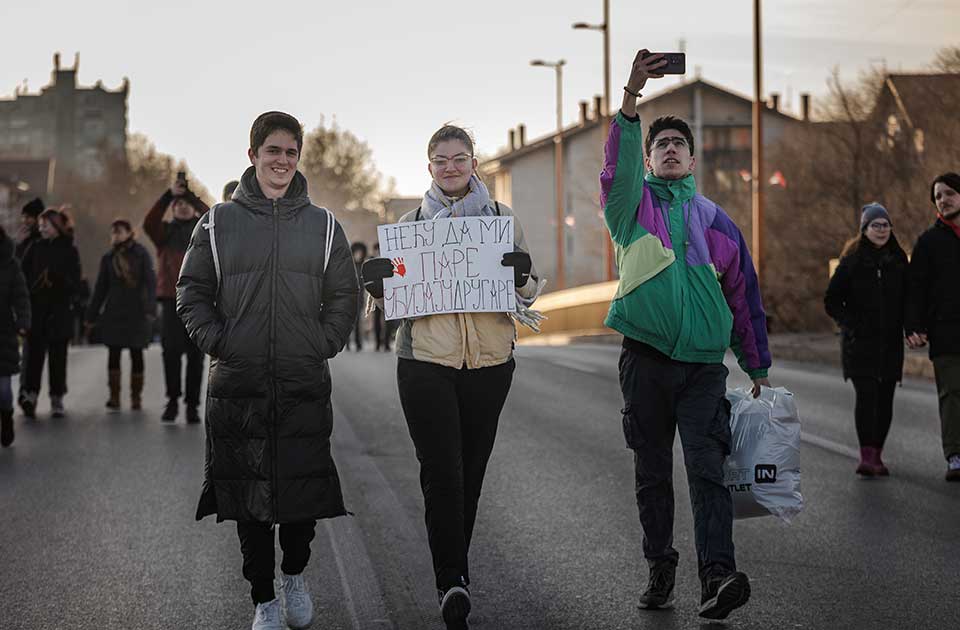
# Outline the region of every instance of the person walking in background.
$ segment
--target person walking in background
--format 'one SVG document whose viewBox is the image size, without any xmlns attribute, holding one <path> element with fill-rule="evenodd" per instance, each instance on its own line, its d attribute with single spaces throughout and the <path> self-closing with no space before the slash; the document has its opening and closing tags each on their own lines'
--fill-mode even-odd
<svg viewBox="0 0 960 630">
<path fill-rule="evenodd" d="M 176 283 L 191 235 L 201 215 L 210 208 L 189 189 L 185 175 L 181 172 L 171 187 L 157 200 L 144 219 L 142 228 L 157 248 L 157 300 L 161 303 L 162 330 L 161 334 L 167 401 L 162 417 L 162 421 L 171 422 L 177 418 L 180 395 L 185 396 L 187 423 L 198 423 L 200 419 L 198 410 L 204 362 L 203 352 L 191 341 L 176 312 Z M 185 354 L 186 358 L 185 388 L 180 387 L 183 380 L 181 359 Z M 172 220 L 163 220 L 168 208 L 172 213 Z"/>
<path fill-rule="evenodd" d="M 957 273 L 960 268 L 960 173 L 948 172 L 936 177 L 931 185 L 930 199 L 936 208 L 937 220 L 918 239 L 913 249 L 908 276 L 905 331 L 908 345 L 912 348 L 922 347 L 929 342 L 929 356 L 933 362 L 938 393 L 943 451 L 947 461 L 946 481 L 960 481 L 960 292 L 957 281 Z"/>
<path fill-rule="evenodd" d="M 11 383 L 11 375 L 20 372 L 20 356 L 18 336 L 25 337 L 31 324 L 30 298 L 23 272 L 15 255 L 15 245 L 4 229 L 0 226 L 0 446 L 7 447 L 14 441 L 13 398 Z"/>
<path fill-rule="evenodd" d="M 25 257 L 27 251 L 41 238 L 38 225 L 38 217 L 45 209 L 42 199 L 38 197 L 32 200 L 23 206 L 21 214 L 21 225 L 16 236 L 15 255 L 18 260 L 22 261 Z"/>
<path fill-rule="evenodd" d="M 743 370 L 754 383 L 753 394 L 759 396 L 761 386 L 771 386 L 766 375 L 771 364 L 764 308 L 752 259 L 740 230 L 718 205 L 698 193 L 693 173 L 696 164 L 694 138 L 687 122 L 669 115 L 653 120 L 645 137 L 637 111 L 637 100 L 648 79 L 663 77 L 658 71 L 666 62 L 662 55 L 638 51 L 624 90 L 621 108 L 610 125 L 600 186 L 604 217 L 617 252 L 621 279 L 604 324 L 624 335 L 618 370 L 624 403 L 622 420 L 625 442 L 634 455 L 636 499 L 643 531 L 643 552 L 650 569 L 648 588 L 638 599 L 641 609 L 672 607 L 678 553 L 674 548 L 673 444 L 679 430 L 690 492 L 701 590 L 700 617 L 722 619 L 749 600 L 751 590 L 746 574 L 737 570 L 733 539 L 733 507 L 730 493 L 724 482 L 723 462 L 731 447 L 730 404 L 725 396 L 728 371 L 723 362 L 726 350 L 733 346 Z"/>
<path fill-rule="evenodd" d="M 373 326 L 376 351 L 384 351 L 389 352 L 391 348 L 392 333 L 393 331 L 392 321 L 388 322 L 385 318 L 385 314 L 382 305 L 375 304 L 373 312 Z M 379 243 L 374 243 L 373 248 L 373 258 L 379 258 L 380 250 Z"/>
<path fill-rule="evenodd" d="M 435 314 L 401 321 L 397 336 L 397 381 L 401 403 L 419 463 L 429 545 L 432 554 L 441 615 L 448 629 L 466 629 L 470 606 L 468 555 L 487 463 L 493 449 L 499 418 L 511 386 L 515 364 L 513 353 L 516 330 L 511 314 L 499 312 Z M 403 216 L 399 222 L 485 216 L 514 216 L 514 251 L 504 255 L 501 265 L 513 267 L 518 306 L 529 307 L 537 297 L 541 288 L 519 220 L 510 208 L 491 199 L 486 187 L 475 172 L 478 164 L 471 135 L 459 127 L 446 125 L 433 134 L 427 145 L 428 168 L 433 180 L 418 209 Z M 363 265 L 362 276 L 366 290 L 382 305 L 384 279 L 393 276 L 393 263 L 387 258 L 372 258 Z"/>
<path fill-rule="evenodd" d="M 68 213 L 48 208 L 39 217 L 38 224 L 41 237 L 26 253 L 23 266 L 31 298 L 31 324 L 27 339 L 29 350 L 21 385 L 21 406 L 26 417 L 34 417 L 39 393 L 44 362 L 49 352 L 49 392 L 53 417 L 62 417 L 64 412 L 63 398 L 67 391 L 67 346 L 73 330 L 72 302 L 79 286 L 81 275 L 81 265 L 78 252 L 73 243 L 71 220 Z"/>
<path fill-rule="evenodd" d="M 903 331 L 907 257 L 894 235 L 890 216 L 882 204 L 872 203 L 865 206 L 862 211 L 859 234 L 846 243 L 838 266 L 830 281 L 824 300 L 826 313 L 841 326 L 843 375 L 845 380 L 852 380 L 856 394 L 855 423 L 860 449 L 860 461 L 855 473 L 866 477 L 890 474 L 882 459 L 882 450 L 892 422 L 895 387 L 902 378 L 904 351 Z"/>
<path fill-rule="evenodd" d="M 212 357 L 206 403 L 206 456 L 204 480 L 196 518 L 215 513 L 218 521 L 235 520 L 243 559 L 243 575 L 251 583 L 251 597 L 255 606 L 253 630 L 277 630 L 310 626 L 314 608 L 303 579 L 317 520 L 346 514 L 330 443 L 333 420 L 329 360 L 343 349 L 356 319 L 359 289 L 346 235 L 331 213 L 310 203 L 305 177 L 296 170 L 303 141 L 302 126 L 293 116 L 279 112 L 266 112 L 252 124 L 248 154 L 251 163 L 229 203 L 216 205 L 195 229 L 177 285 L 177 309 L 192 339 Z M 275 597 L 275 525 L 283 553 L 281 568 L 281 599 Z"/>
<path fill-rule="evenodd" d="M 105 406 L 111 411 L 120 410 L 121 378 L 121 355 L 124 348 L 129 349 L 131 364 L 130 387 L 131 409 L 140 411 L 144 377 L 143 349 L 149 344 L 155 310 L 156 290 L 156 279 L 149 251 L 136 241 L 132 227 L 128 220 L 119 217 L 111 225 L 111 249 L 102 257 L 95 287 L 86 312 L 85 325 L 88 331 L 97 328 L 97 340 L 108 347 L 108 378 L 109 398 Z"/>
<path fill-rule="evenodd" d="M 231 180 L 225 184 L 222 193 L 222 201 L 226 203 L 232 200 L 233 194 L 239 184 L 239 180 Z"/>
<path fill-rule="evenodd" d="M 351 253 L 354 263 L 357 276 L 359 279 L 362 265 L 368 257 L 367 254 L 368 250 L 365 244 L 358 241 L 351 244 Z M 354 328 L 353 337 L 356 351 L 361 351 L 362 349 L 364 332 L 363 328 L 364 324 L 364 318 L 359 315 L 354 323 Z M 364 301 L 362 291 L 358 296 L 358 313 L 362 313 Z"/>
</svg>

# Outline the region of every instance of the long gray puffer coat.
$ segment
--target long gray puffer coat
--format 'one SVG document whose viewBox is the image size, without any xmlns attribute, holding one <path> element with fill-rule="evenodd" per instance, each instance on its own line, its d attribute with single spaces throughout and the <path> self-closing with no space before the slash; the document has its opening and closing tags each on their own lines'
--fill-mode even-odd
<svg viewBox="0 0 960 630">
<path fill-rule="evenodd" d="M 244 173 L 233 200 L 215 207 L 215 238 L 221 274 L 219 291 L 206 214 L 195 227 L 176 287 L 177 312 L 193 341 L 211 357 L 206 402 L 206 451 L 205 476 L 196 518 L 216 513 L 218 521 L 227 520 L 288 523 L 345 515 L 339 479 L 329 447 L 332 426 L 331 377 L 327 362 L 343 348 L 357 316 L 358 283 L 348 243 L 341 226 L 334 222 L 335 233 L 328 267 L 323 272 L 327 212 L 310 204 L 305 178 L 297 171 L 284 199 L 266 200 L 251 167 Z"/>
</svg>

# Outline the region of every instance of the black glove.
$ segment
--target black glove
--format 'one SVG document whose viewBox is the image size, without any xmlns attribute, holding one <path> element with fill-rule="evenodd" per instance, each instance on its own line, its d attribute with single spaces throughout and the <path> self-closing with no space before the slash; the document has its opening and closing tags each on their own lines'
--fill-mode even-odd
<svg viewBox="0 0 960 630">
<path fill-rule="evenodd" d="M 531 258 L 528 253 L 521 251 L 517 251 L 504 254 L 501 262 L 501 266 L 514 267 L 515 288 L 519 288 L 525 285 L 530 275 L 532 264 Z"/>
<path fill-rule="evenodd" d="M 370 258 L 363 263 L 361 267 L 361 280 L 366 291 L 373 297 L 378 299 L 383 297 L 384 288 L 383 281 L 386 278 L 393 277 L 393 263 L 388 258 Z"/>
</svg>

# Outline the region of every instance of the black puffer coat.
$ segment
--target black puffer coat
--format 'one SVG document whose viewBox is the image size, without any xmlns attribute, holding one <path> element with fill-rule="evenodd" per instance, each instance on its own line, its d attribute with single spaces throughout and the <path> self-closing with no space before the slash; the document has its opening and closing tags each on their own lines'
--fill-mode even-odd
<svg viewBox="0 0 960 630">
<path fill-rule="evenodd" d="M 909 270 L 906 333 L 920 332 L 927 333 L 930 345 L 929 354 L 931 359 L 941 355 L 960 354 L 960 291 L 957 274 L 960 269 L 960 238 L 942 220 L 938 220 L 935 224 L 920 235 L 913 249 Z"/>
<path fill-rule="evenodd" d="M 40 239 L 29 248 L 22 265 L 30 293 L 32 313 L 31 335 L 36 335 L 52 341 L 70 340 L 74 333 L 74 319 L 72 305 L 80 289 L 81 279 L 81 264 L 78 252 L 74 245 L 72 236 L 61 235 L 51 239 Z"/>
<path fill-rule="evenodd" d="M 9 238 L 3 235 L 0 239 L 0 375 L 8 376 L 19 372 L 20 366 L 19 344 L 17 334 L 18 330 L 29 330 L 31 322 L 31 314 L 30 301 L 25 279 L 18 260 L 14 257 L 14 242 Z"/>
<path fill-rule="evenodd" d="M 844 378 L 869 377 L 901 381 L 904 352 L 903 323 L 907 264 L 907 257 L 892 234 L 884 248 L 877 249 L 864 237 L 853 252 L 842 258 L 838 267 L 829 284 L 824 301 L 827 314 L 840 325 L 842 333 L 842 357 Z"/>
<path fill-rule="evenodd" d="M 222 276 L 219 291 L 206 214 L 195 229 L 177 284 L 177 311 L 192 340 L 211 357 L 206 404 L 206 451 L 205 478 L 196 518 L 215 513 L 218 519 L 282 523 L 337 516 L 345 513 L 339 481 L 330 450 L 332 424 L 331 375 L 326 361 L 342 350 L 357 316 L 358 283 L 347 239 L 337 222 L 330 259 L 323 272 L 327 213 L 309 203 L 305 178 L 297 172 L 284 198 L 274 201 L 264 198 L 252 168 L 247 169 L 232 201 L 215 206 L 215 239 Z"/>
<path fill-rule="evenodd" d="M 132 238 L 122 244 L 114 247 L 102 257 L 95 287 L 86 311 L 86 321 L 95 324 L 96 340 L 108 346 L 131 348 L 142 348 L 148 346 L 152 331 L 152 318 L 155 314 L 156 286 L 156 277 L 150 253 Z"/>
</svg>

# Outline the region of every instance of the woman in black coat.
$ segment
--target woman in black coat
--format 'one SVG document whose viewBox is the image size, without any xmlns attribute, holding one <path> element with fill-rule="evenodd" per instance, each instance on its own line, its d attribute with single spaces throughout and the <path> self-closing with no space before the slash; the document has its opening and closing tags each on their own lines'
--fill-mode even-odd
<svg viewBox="0 0 960 630">
<path fill-rule="evenodd" d="M 135 240 L 130 221 L 118 219 L 111 224 L 111 250 L 102 257 L 96 284 L 86 312 L 85 326 L 88 331 L 96 330 L 96 339 L 109 347 L 108 368 L 109 398 L 105 406 L 111 410 L 118 410 L 120 406 L 121 374 L 121 354 L 124 347 L 129 349 L 131 360 L 131 409 L 141 410 L 141 397 L 144 381 L 143 349 L 148 345 L 151 336 L 156 290 L 156 277 L 151 258 L 147 250 Z"/>
<path fill-rule="evenodd" d="M 22 265 L 30 292 L 32 320 L 27 342 L 29 349 L 20 395 L 20 403 L 27 417 L 34 418 L 45 357 L 50 353 L 49 380 L 52 416 L 60 417 L 64 416 L 63 397 L 66 392 L 67 346 L 73 332 L 73 315 L 70 307 L 81 281 L 81 265 L 78 252 L 74 244 L 69 216 L 55 209 L 48 209 L 41 214 L 38 222 L 41 238 L 26 254 Z"/>
<path fill-rule="evenodd" d="M 864 207 L 861 220 L 861 233 L 847 243 L 839 265 L 829 284 L 825 298 L 826 312 L 840 325 L 842 332 L 842 357 L 844 378 L 852 380 L 856 394 L 855 418 L 861 456 L 856 472 L 867 477 L 890 474 L 880 457 L 892 420 L 894 392 L 897 382 L 901 380 L 904 357 L 903 329 L 907 258 L 892 232 L 892 224 L 885 208 L 873 202 Z"/>
<path fill-rule="evenodd" d="M 19 262 L 14 255 L 15 245 L 0 226 L 0 444 L 4 447 L 9 446 L 14 439 L 13 418 L 13 402 L 11 384 L 11 375 L 20 372 L 20 357 L 18 335 L 25 336 L 30 324 L 30 302 L 25 280 Z"/>
</svg>

